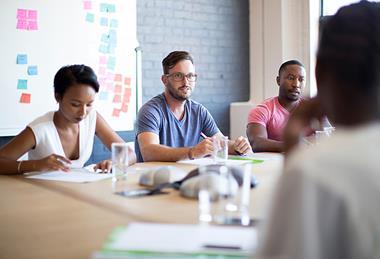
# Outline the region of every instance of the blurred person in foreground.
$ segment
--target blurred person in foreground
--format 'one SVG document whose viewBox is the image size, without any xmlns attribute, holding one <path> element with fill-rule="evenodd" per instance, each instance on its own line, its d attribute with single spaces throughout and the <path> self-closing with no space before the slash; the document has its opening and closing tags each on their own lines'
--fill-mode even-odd
<svg viewBox="0 0 380 259">
<path fill-rule="evenodd" d="M 317 56 L 316 74 L 319 96 L 300 105 L 290 118 L 285 130 L 286 160 L 284 173 L 281 177 L 269 219 L 264 230 L 263 240 L 254 258 L 299 258 L 308 259 L 321 258 L 325 259 L 350 258 L 380 258 L 380 203 L 376 197 L 380 197 L 380 160 L 378 156 L 380 144 L 380 3 L 363 1 L 342 8 L 323 25 Z M 296 145 L 301 138 L 302 132 L 313 119 L 320 118 L 324 113 L 337 128 L 330 138 L 325 138 L 312 148 L 304 149 Z"/>
</svg>

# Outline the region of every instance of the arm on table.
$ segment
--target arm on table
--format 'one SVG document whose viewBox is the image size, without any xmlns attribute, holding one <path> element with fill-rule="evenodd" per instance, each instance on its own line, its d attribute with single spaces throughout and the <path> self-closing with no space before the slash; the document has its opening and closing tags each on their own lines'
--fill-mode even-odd
<svg viewBox="0 0 380 259">
<path fill-rule="evenodd" d="M 246 133 L 252 148 L 253 152 L 283 152 L 284 150 L 282 141 L 278 141 L 269 139 L 268 136 L 266 128 L 262 125 L 258 123 L 251 123 L 247 125 L 247 128 Z"/>
<path fill-rule="evenodd" d="M 212 142 L 212 138 L 207 138 L 202 141 L 195 146 L 191 147 L 187 147 L 175 148 L 162 145 L 159 144 L 159 137 L 157 134 L 150 132 L 141 132 L 137 137 L 138 142 L 140 147 L 140 151 L 145 162 L 152 161 L 165 161 L 165 162 L 182 160 L 183 159 L 190 159 L 202 157 L 211 154 L 213 149 Z"/>
</svg>

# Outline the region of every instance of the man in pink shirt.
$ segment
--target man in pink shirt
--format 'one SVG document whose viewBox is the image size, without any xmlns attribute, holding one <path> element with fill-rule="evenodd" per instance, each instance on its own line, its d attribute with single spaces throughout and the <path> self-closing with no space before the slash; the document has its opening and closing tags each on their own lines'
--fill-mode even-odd
<svg viewBox="0 0 380 259">
<path fill-rule="evenodd" d="M 268 99 L 251 110 L 248 116 L 248 121 L 246 133 L 254 152 L 282 152 L 283 150 L 283 137 L 282 139 L 283 130 L 290 114 L 298 105 L 301 100 L 301 95 L 305 85 L 306 72 L 304 66 L 298 60 L 289 60 L 281 65 L 279 69 L 279 74 L 276 79 L 279 89 L 279 95 Z"/>
</svg>

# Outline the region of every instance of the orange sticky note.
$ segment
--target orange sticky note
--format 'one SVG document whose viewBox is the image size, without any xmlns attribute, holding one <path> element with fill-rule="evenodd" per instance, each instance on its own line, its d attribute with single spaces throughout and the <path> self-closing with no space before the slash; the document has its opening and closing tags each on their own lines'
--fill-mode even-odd
<svg viewBox="0 0 380 259">
<path fill-rule="evenodd" d="M 120 103 L 121 101 L 121 96 L 119 95 L 115 95 L 113 99 L 113 103 Z"/>
<path fill-rule="evenodd" d="M 20 98 L 20 103 L 30 103 L 31 101 L 31 94 L 23 93 L 22 94 Z"/>
<path fill-rule="evenodd" d="M 115 74 L 115 76 L 114 81 L 119 82 L 123 81 L 122 80 L 122 75 L 120 74 Z"/>
<path fill-rule="evenodd" d="M 120 109 L 115 109 L 114 107 L 113 111 L 112 116 L 117 117 L 121 116 L 120 115 Z"/>
<path fill-rule="evenodd" d="M 130 85 L 131 81 L 131 78 L 129 77 L 125 77 L 124 80 L 124 84 L 126 85 Z"/>
</svg>

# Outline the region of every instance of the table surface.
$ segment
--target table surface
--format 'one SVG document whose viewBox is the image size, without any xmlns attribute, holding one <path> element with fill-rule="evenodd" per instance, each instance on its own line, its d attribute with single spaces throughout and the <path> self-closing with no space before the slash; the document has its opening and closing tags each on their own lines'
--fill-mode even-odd
<svg viewBox="0 0 380 259">
<path fill-rule="evenodd" d="M 0 258 L 89 258 L 93 251 L 99 250 L 114 227 L 138 221 L 148 222 L 193 224 L 198 222 L 198 204 L 196 200 L 181 197 L 177 190 L 169 190 L 169 194 L 132 198 L 128 198 L 113 194 L 111 179 L 90 183 L 81 184 L 31 179 L 27 179 L 23 176 L 0 176 L 0 208 Z M 250 213 L 251 217 L 260 219 L 264 218 L 277 179 L 281 172 L 283 160 L 281 154 L 268 153 L 261 156 L 269 159 L 262 163 L 253 165 L 253 172 L 259 181 L 259 186 L 251 191 Z M 137 183 L 140 171 L 147 168 L 164 165 L 172 165 L 187 171 L 193 170 L 197 166 L 177 163 L 152 162 L 136 164 L 131 167 L 127 182 L 127 188 L 133 189 L 140 188 Z"/>
</svg>

